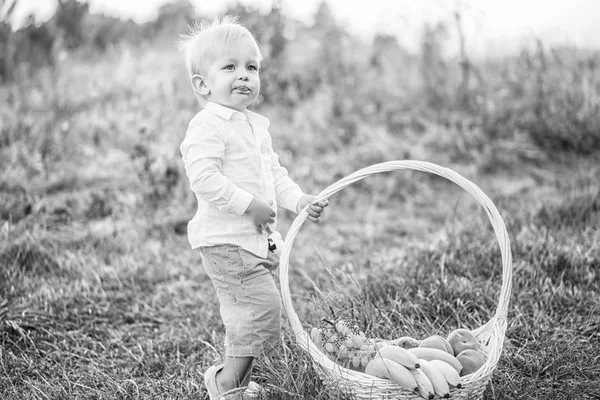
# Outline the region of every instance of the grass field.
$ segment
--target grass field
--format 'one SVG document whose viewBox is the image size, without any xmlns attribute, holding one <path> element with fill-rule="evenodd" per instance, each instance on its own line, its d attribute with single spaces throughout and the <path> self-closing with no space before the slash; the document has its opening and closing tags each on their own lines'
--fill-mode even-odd
<svg viewBox="0 0 600 400">
<path fill-rule="evenodd" d="M 99 59 L 66 58 L 54 72 L 44 70 L 28 81 L 1 86 L 0 175 L 0 398 L 4 400 L 37 399 L 207 399 L 201 373 L 222 355 L 223 333 L 214 291 L 203 270 L 198 253 L 189 249 L 184 228 L 195 209 L 177 149 L 196 106 L 179 59 L 170 51 L 133 50 L 123 46 Z M 362 123 L 351 142 L 340 141 L 338 133 L 327 128 L 327 94 L 316 93 L 314 98 L 293 109 L 261 104 L 259 110 L 271 118 L 274 144 L 291 175 L 307 192 L 315 194 L 349 173 L 377 162 L 408 158 L 434 162 L 452 168 L 478 185 L 494 202 L 505 220 L 511 240 L 514 268 L 506 337 L 500 361 L 485 394 L 485 399 L 599 399 L 600 383 L 600 167 L 598 158 L 543 153 L 529 142 L 512 145 L 500 142 L 468 147 L 480 137 L 477 130 L 466 133 L 428 119 L 418 131 L 391 132 L 383 126 Z M 501 283 L 500 253 L 487 217 L 474 200 L 452 183 L 423 173 L 403 171 L 372 176 L 335 195 L 321 223 L 304 225 L 291 253 L 290 280 L 295 310 L 306 328 L 317 325 L 322 317 L 334 315 L 357 320 L 369 336 L 383 338 L 445 334 L 458 327 L 475 329 L 494 316 Z M 280 355 L 271 362 L 259 361 L 254 378 L 266 386 L 265 399 L 343 399 L 320 382 L 307 356 L 295 345 L 286 321 Z M 281 214 L 280 230 L 285 233 L 295 215 L 285 212 Z M 533 157 L 514 157 L 526 151 Z"/>
</svg>

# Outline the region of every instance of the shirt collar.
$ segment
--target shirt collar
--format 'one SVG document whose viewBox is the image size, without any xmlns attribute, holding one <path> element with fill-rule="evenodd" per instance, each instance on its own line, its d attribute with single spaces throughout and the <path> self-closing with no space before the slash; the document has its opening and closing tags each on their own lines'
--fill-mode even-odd
<svg viewBox="0 0 600 400">
<path fill-rule="evenodd" d="M 254 126 L 258 126 L 268 130 L 270 123 L 269 119 L 261 115 L 248 110 L 243 113 L 233 109 L 221 105 L 213 102 L 207 102 L 205 109 L 210 112 L 222 118 L 229 120 L 233 120 L 236 115 L 248 120 L 249 123 Z"/>
</svg>

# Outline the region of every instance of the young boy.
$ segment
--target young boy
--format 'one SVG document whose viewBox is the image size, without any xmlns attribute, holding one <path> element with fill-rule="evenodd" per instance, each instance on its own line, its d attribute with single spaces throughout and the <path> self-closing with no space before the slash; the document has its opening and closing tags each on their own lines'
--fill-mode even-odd
<svg viewBox="0 0 600 400">
<path fill-rule="evenodd" d="M 277 347 L 280 339 L 281 299 L 272 275 L 279 261 L 276 251 L 282 247 L 281 236 L 276 231 L 277 205 L 297 213 L 308 205 L 309 219 L 317 223 L 328 201 L 314 203 L 315 197 L 304 194 L 290 178 L 272 148 L 268 119 L 246 109 L 259 95 L 262 54 L 252 34 L 233 17 L 226 16 L 209 24 L 193 27 L 180 43 L 191 80 L 193 90 L 203 109 L 192 119 L 180 148 L 187 175 L 198 202 L 197 212 L 188 225 L 188 236 L 191 248 L 199 248 L 205 270 L 214 285 L 219 300 L 221 317 L 226 328 L 224 364 L 210 367 L 205 373 L 205 382 L 210 399 L 245 398 L 253 361 L 256 357 L 268 354 Z"/>
</svg>

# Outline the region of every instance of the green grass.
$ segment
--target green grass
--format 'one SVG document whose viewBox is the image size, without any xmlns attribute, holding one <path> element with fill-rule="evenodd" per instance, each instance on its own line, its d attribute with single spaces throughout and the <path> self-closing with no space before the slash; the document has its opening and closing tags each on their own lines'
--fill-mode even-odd
<svg viewBox="0 0 600 400">
<path fill-rule="evenodd" d="M 203 271 L 198 253 L 189 250 L 184 227 L 195 208 L 183 173 L 177 147 L 195 107 L 181 66 L 171 53 L 145 52 L 141 56 L 123 48 L 98 61 L 66 60 L 56 73 L 41 73 L 27 84 L 0 87 L 1 98 L 10 106 L 1 110 L 0 153 L 0 397 L 4 400 L 31 399 L 207 399 L 201 373 L 221 357 L 224 334 L 214 290 Z M 281 110 L 275 105 L 263 105 L 261 110 L 273 120 L 274 143 L 291 174 L 307 192 L 316 193 L 350 172 L 379 161 L 408 158 L 429 160 L 453 168 L 479 185 L 495 202 L 508 225 L 514 260 L 514 273 L 504 351 L 485 393 L 485 399 L 594 399 L 600 391 L 600 193 L 598 160 L 586 158 L 556 161 L 559 157 L 536 158 L 532 164 L 510 152 L 505 143 L 486 142 L 481 132 L 463 133 L 451 130 L 440 138 L 444 123 L 432 119 L 423 130 L 398 134 L 378 125 L 359 124 L 351 143 L 342 143 L 333 136 L 321 111 L 324 93 L 296 108 Z M 334 196 L 321 224 L 306 224 L 296 239 L 289 268 L 294 308 L 306 329 L 332 314 L 356 320 L 370 336 L 384 338 L 446 334 L 457 327 L 476 328 L 492 318 L 498 301 L 501 275 L 499 249 L 484 213 L 455 185 L 422 173 L 400 172 L 367 178 Z M 297 347 L 285 320 L 282 347 L 273 361 L 259 360 L 254 378 L 266 386 L 265 399 L 344 399 L 337 391 L 320 382 L 309 357 Z M 294 216 L 284 211 L 280 228 L 286 232 Z"/>
</svg>

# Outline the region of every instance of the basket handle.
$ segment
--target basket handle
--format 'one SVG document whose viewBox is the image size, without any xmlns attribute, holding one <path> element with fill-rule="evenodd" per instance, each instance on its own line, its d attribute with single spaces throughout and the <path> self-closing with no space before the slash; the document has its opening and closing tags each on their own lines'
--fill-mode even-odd
<svg viewBox="0 0 600 400">
<path fill-rule="evenodd" d="M 465 190 L 484 208 L 493 227 L 500 248 L 502 260 L 502 284 L 498 304 L 494 318 L 501 321 L 502 330 L 505 330 L 508 305 L 512 284 L 512 256 L 509 237 L 503 219 L 493 203 L 476 185 L 453 170 L 428 162 L 412 160 L 400 160 L 375 164 L 357 171 L 329 186 L 316 196 L 315 201 L 325 200 L 353 183 L 373 174 L 404 169 L 415 170 L 435 174 L 453 182 Z M 289 256 L 296 237 L 302 225 L 308 216 L 307 206 L 298 214 L 289 229 L 285 239 L 285 243 L 281 255 L 279 269 L 280 283 L 283 303 L 294 334 L 298 335 L 304 332 L 300 321 L 293 307 L 289 287 Z"/>
</svg>

